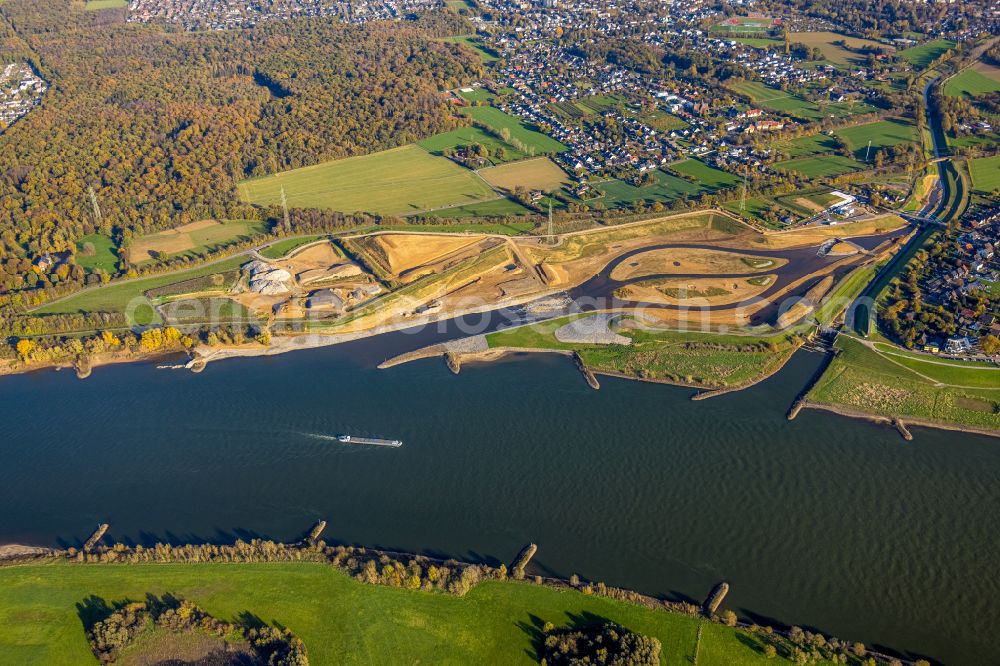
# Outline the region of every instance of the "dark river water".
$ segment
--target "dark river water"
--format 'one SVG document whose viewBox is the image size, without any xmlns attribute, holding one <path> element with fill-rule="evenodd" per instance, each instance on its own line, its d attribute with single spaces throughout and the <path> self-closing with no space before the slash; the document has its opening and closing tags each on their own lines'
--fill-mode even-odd
<svg viewBox="0 0 1000 666">
<path fill-rule="evenodd" d="M 997 663 L 995 637 L 1000 627 L 1000 440 L 917 428 L 910 444 L 888 429 L 808 410 L 789 424 L 784 412 L 821 363 L 820 355 L 802 352 L 776 377 L 748 391 L 694 403 L 686 389 L 603 378 L 601 391 L 591 391 L 568 359 L 538 356 L 464 368 L 456 378 L 436 359 L 380 370 L 373 367 L 401 343 L 397 336 L 287 355 L 213 363 L 200 375 L 137 364 L 100 368 L 85 382 L 64 371 L 0 379 L 0 542 L 78 545 L 100 520 L 111 522 L 111 537 L 126 541 L 230 540 L 255 536 L 294 539 L 320 517 L 329 519 L 328 540 L 508 562 L 528 540 L 538 542 L 537 570 L 592 579 L 662 595 L 700 601 L 721 578 L 733 585 L 727 604 L 747 619 L 812 627 L 834 635 L 957 664 Z M 361 448 L 322 439 L 342 432 L 405 440 L 400 449 Z"/>
</svg>

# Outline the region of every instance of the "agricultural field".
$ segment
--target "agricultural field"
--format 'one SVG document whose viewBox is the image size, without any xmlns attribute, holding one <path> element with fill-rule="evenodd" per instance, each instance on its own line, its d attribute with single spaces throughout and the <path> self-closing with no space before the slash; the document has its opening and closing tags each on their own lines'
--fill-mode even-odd
<svg viewBox="0 0 1000 666">
<path fill-rule="evenodd" d="M 128 246 L 129 258 L 130 263 L 135 264 L 178 256 L 198 256 L 234 243 L 266 235 L 268 227 L 267 223 L 256 221 L 232 221 L 220 222 L 213 220 L 203 220 L 168 230 L 134 238 Z"/>
<path fill-rule="evenodd" d="M 479 175 L 497 190 L 512 192 L 518 187 L 522 187 L 528 190 L 540 190 L 548 192 L 556 190 L 570 183 L 570 179 L 565 172 L 550 159 L 546 157 L 538 158 L 480 170 Z"/>
<path fill-rule="evenodd" d="M 474 35 L 460 35 L 460 36 L 441 37 L 439 41 L 445 42 L 462 44 L 474 51 L 480 58 L 483 63 L 489 63 L 498 60 L 497 56 L 492 50 L 488 48 Z"/>
<path fill-rule="evenodd" d="M 844 140 L 851 148 L 856 159 L 863 160 L 868 146 L 870 140 L 872 151 L 904 143 L 917 141 L 916 129 L 912 123 L 899 119 L 890 119 L 836 130 L 835 134 Z"/>
<path fill-rule="evenodd" d="M 819 133 L 814 135 L 798 137 L 790 140 L 776 142 L 773 146 L 790 159 L 809 156 L 819 154 L 832 153 L 836 148 L 836 143 L 833 137 L 823 133 Z"/>
<path fill-rule="evenodd" d="M 835 65 L 859 64 L 865 61 L 866 56 L 854 51 L 866 48 L 884 48 L 891 51 L 893 48 L 875 41 L 843 35 L 833 32 L 822 31 L 818 32 L 794 32 L 789 35 L 790 42 L 794 43 L 798 42 L 820 50 L 826 60 Z M 834 43 L 842 40 L 848 48 Z"/>
<path fill-rule="evenodd" d="M 76 251 L 75 262 L 89 272 L 100 269 L 111 275 L 117 272 L 119 260 L 117 249 L 113 240 L 109 237 L 102 234 L 93 234 L 80 238 L 76 243 Z"/>
<path fill-rule="evenodd" d="M 955 97 L 964 96 L 974 97 L 1000 91 L 1000 68 L 981 62 L 967 68 L 947 81 L 944 87 L 944 94 Z"/>
<path fill-rule="evenodd" d="M 499 134 L 504 128 L 510 131 L 512 140 L 516 139 L 523 143 L 526 147 L 535 149 L 536 154 L 555 153 L 564 152 L 567 148 L 562 143 L 543 134 L 530 129 L 520 120 L 494 107 L 488 106 L 478 106 L 462 109 L 462 113 L 487 126 Z"/>
<path fill-rule="evenodd" d="M 918 69 L 923 69 L 936 59 L 957 45 L 955 41 L 944 39 L 937 39 L 932 41 L 903 50 L 898 52 L 898 55 L 905 59 Z"/>
<path fill-rule="evenodd" d="M 653 172 L 656 183 L 638 187 L 618 179 L 598 183 L 595 188 L 604 193 L 602 197 L 587 202 L 600 201 L 608 208 L 614 208 L 633 205 L 638 202 L 649 204 L 659 201 L 669 200 L 683 196 L 695 196 L 706 190 L 697 184 L 691 183 L 681 178 L 657 170 Z"/>
<path fill-rule="evenodd" d="M 969 168 L 974 189 L 982 193 L 990 193 L 999 188 L 1000 188 L 1000 155 L 990 157 L 978 158 L 969 161 Z"/>
<path fill-rule="evenodd" d="M 420 141 L 417 145 L 436 155 L 441 155 L 446 151 L 453 151 L 460 147 L 478 144 L 484 146 L 489 152 L 488 158 L 492 164 L 500 163 L 526 158 L 526 154 L 519 151 L 511 145 L 498 137 L 478 127 L 470 126 L 460 128 L 432 136 Z M 505 156 L 501 159 L 497 157 L 496 152 L 497 148 L 502 148 Z"/>
<path fill-rule="evenodd" d="M 454 218 L 477 217 L 502 217 L 528 215 L 533 212 L 518 202 L 506 197 L 481 203 L 443 208 L 428 212 L 420 215 L 421 218 Z M 533 223 L 512 223 L 527 229 L 533 228 Z M 512 225 L 501 225 L 506 229 Z"/>
<path fill-rule="evenodd" d="M 126 9 L 128 6 L 128 0 L 86 0 L 85 10 L 90 11 L 96 11 L 106 9 Z"/>
<path fill-rule="evenodd" d="M 826 177 L 833 177 L 865 169 L 864 165 L 857 161 L 840 155 L 830 155 L 828 156 L 816 156 L 793 159 L 775 163 L 773 167 L 778 170 L 791 171 L 797 172 L 809 178 Z"/>
<path fill-rule="evenodd" d="M 842 406 L 868 414 L 960 424 L 1000 430 L 1000 391 L 997 384 L 981 374 L 992 370 L 964 368 L 947 365 L 931 368 L 932 364 L 903 356 L 884 354 L 867 347 L 860 341 L 841 334 L 836 343 L 839 352 L 808 396 L 808 400 L 827 405 Z M 994 388 L 959 388 L 973 386 L 982 386 L 984 382 L 992 383 Z"/>
<path fill-rule="evenodd" d="M 713 192 L 735 185 L 740 182 L 740 178 L 727 172 L 712 167 L 699 160 L 693 158 L 669 165 L 669 168 L 681 175 L 692 178 L 704 191 Z"/>
<path fill-rule="evenodd" d="M 327 208 L 344 212 L 370 212 L 382 214 L 406 214 L 497 198 L 496 193 L 473 173 L 445 158 L 433 156 L 419 145 L 410 145 L 368 155 L 337 160 L 241 182 L 238 187 L 242 200 L 264 206 L 279 203 L 283 187 L 289 206 L 304 208 Z"/>
<path fill-rule="evenodd" d="M 300 563 L 83 565 L 27 565 L 0 569 L 0 653 L 18 665 L 95 664 L 81 624 L 81 608 L 169 593 L 196 604 L 219 619 L 234 621 L 247 614 L 287 627 L 305 642 L 311 664 L 318 666 L 402 663 L 536 665 L 534 637 L 544 621 L 563 627 L 573 617 L 602 617 L 662 641 L 662 666 L 681 666 L 691 663 L 697 642 L 701 662 L 707 665 L 748 666 L 791 663 L 780 657 L 767 661 L 758 638 L 746 631 L 701 621 L 696 617 L 664 612 L 575 591 L 562 591 L 526 583 L 489 581 L 478 584 L 464 596 L 364 584 L 327 565 Z"/>
</svg>

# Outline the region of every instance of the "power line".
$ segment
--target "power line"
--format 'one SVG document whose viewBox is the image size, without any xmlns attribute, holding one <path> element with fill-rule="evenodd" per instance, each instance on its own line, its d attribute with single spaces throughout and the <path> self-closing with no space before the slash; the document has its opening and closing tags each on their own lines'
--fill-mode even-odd
<svg viewBox="0 0 1000 666">
<path fill-rule="evenodd" d="M 94 215 L 97 226 L 101 226 L 103 221 L 102 215 L 95 192 L 93 187 L 88 186 L 88 190 L 94 213 Z"/>
<path fill-rule="evenodd" d="M 552 211 L 552 202 L 550 196 L 548 203 L 548 229 L 549 243 L 554 244 L 553 222 Z"/>
<path fill-rule="evenodd" d="M 280 189 L 280 195 L 281 203 L 283 211 L 283 215 L 284 227 L 285 231 L 290 231 L 291 229 L 287 204 L 286 194 L 283 185 Z"/>
</svg>

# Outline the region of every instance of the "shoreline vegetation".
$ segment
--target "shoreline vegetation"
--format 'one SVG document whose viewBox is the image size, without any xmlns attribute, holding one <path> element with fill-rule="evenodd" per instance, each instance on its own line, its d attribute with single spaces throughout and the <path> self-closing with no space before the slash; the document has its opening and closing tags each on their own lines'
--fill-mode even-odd
<svg viewBox="0 0 1000 666">
<path fill-rule="evenodd" d="M 771 627 L 740 621 L 732 610 L 719 610 L 729 586 L 724 580 L 708 592 L 704 605 L 663 599 L 593 581 L 526 574 L 538 546 L 528 543 L 510 563 L 476 563 L 395 551 L 329 544 L 313 537 L 290 544 L 259 539 L 231 544 L 135 545 L 95 543 L 83 548 L 49 549 L 18 546 L 0 546 L 0 647 L 23 663 L 81 662 L 89 647 L 101 657 L 149 640 L 148 622 L 141 626 L 124 615 L 164 614 L 171 622 L 156 622 L 153 638 L 164 627 L 175 633 L 195 628 L 186 615 L 207 619 L 204 628 L 222 637 L 240 628 L 237 638 L 258 636 L 279 637 L 309 659 L 288 664 L 360 663 L 355 643 L 343 635 L 330 635 L 329 614 L 337 615 L 337 633 L 348 627 L 362 627 L 370 649 L 386 640 L 388 654 L 422 660 L 470 663 L 537 663 L 541 657 L 539 640 L 569 616 L 573 630 L 613 624 L 654 637 L 664 646 L 663 664 L 680 665 L 698 654 L 705 664 L 810 663 L 842 663 L 854 666 L 920 664 L 869 649 L 862 645 L 794 627 Z M 63 640 L 41 644 L 31 642 L 32 627 L 40 621 Z M 435 638 L 439 632 L 475 632 L 479 638 L 442 642 Z M 83 620 L 90 645 L 77 633 Z M 266 617 L 278 632 L 260 620 L 245 620 Z M 109 631 L 120 625 L 125 633 Z"/>
<path fill-rule="evenodd" d="M 827 268 L 776 280 L 776 274 L 789 268 L 781 253 L 818 245 L 822 254 L 835 240 L 889 232 L 904 223 L 897 217 L 884 216 L 833 228 L 813 227 L 764 233 L 742 224 L 723 211 L 709 210 L 666 215 L 556 235 L 554 245 L 544 236 L 508 236 L 503 233 L 422 231 L 419 227 L 391 228 L 279 239 L 244 251 L 295 271 L 295 258 L 331 252 L 336 261 L 354 263 L 387 289 L 336 318 L 304 321 L 300 331 L 272 315 L 257 314 L 256 324 L 201 334 L 182 324 L 161 320 L 157 326 L 132 330 L 111 325 L 122 315 L 104 311 L 70 316 L 93 328 L 93 338 L 69 338 L 54 350 L 38 346 L 45 336 L 24 336 L 15 344 L 18 356 L 0 365 L 0 375 L 54 368 L 74 370 L 81 379 L 103 364 L 180 360 L 160 367 L 202 371 L 208 363 L 229 358 L 273 355 L 353 341 L 457 317 L 517 306 L 533 306 L 602 274 L 630 276 L 646 298 L 667 297 L 666 305 L 621 303 L 617 308 L 571 313 L 563 307 L 531 324 L 408 352 L 379 367 L 441 354 L 455 374 L 463 363 L 488 362 L 515 352 L 559 353 L 573 358 L 589 385 L 598 389 L 600 375 L 699 389 L 697 400 L 746 389 L 776 374 L 799 348 L 831 349 L 816 333 L 839 324 L 849 303 L 863 292 L 882 264 L 904 244 L 885 242 L 871 252 L 851 243 L 849 254 L 832 253 Z M 849 358 L 832 349 L 839 359 L 798 405 L 841 405 L 843 416 L 872 411 L 875 422 L 969 426 L 968 432 L 1000 435 L 1000 407 L 983 386 L 973 395 L 956 395 L 956 409 L 884 411 L 874 402 L 829 395 L 828 377 Z M 234 269 L 222 276 L 207 273 L 215 267 L 186 269 L 177 287 L 168 276 L 146 278 L 155 289 L 123 285 L 155 308 L 193 296 L 175 292 L 194 289 L 238 290 L 247 278 L 240 277 L 239 260 L 230 256 L 218 269 Z M 797 303 L 770 325 L 750 326 L 725 314 L 736 298 L 755 299 L 762 289 L 772 289 L 767 301 L 799 294 Z M 642 277 L 673 261 L 672 272 L 706 274 L 688 296 L 674 281 L 666 287 Z M 709 311 L 706 331 L 691 331 L 665 307 L 688 307 L 703 320 Z M 746 286 L 732 277 L 701 287 L 711 274 L 746 273 Z M 477 305 L 448 300 L 452 293 L 469 291 L 480 296 Z M 559 340 L 558 328 L 586 327 L 581 337 Z M 725 295 L 734 288 L 746 289 L 744 297 Z M 872 346 L 876 360 L 885 354 Z M 623 257 L 636 257 L 626 267 Z"/>
</svg>

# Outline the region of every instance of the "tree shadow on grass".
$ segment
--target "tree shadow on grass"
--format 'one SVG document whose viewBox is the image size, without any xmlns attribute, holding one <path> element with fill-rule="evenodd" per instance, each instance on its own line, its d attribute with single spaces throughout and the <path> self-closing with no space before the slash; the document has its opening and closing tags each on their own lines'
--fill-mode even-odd
<svg viewBox="0 0 1000 666">
<path fill-rule="evenodd" d="M 736 637 L 739 642 L 759 655 L 764 655 L 765 643 L 756 636 L 741 632 L 736 632 Z"/>
<path fill-rule="evenodd" d="M 121 605 L 111 605 L 106 600 L 95 595 L 90 595 L 80 602 L 76 603 L 77 614 L 85 630 L 89 630 L 95 624 L 108 618 Z"/>
<path fill-rule="evenodd" d="M 108 601 L 95 595 L 90 595 L 80 602 L 75 604 L 78 616 L 85 630 L 89 631 L 97 623 L 105 620 L 115 612 L 136 601 L 128 598 L 108 603 Z M 147 592 L 144 601 L 147 607 L 153 615 L 158 615 L 167 610 L 180 608 L 181 600 L 169 592 L 159 596 Z"/>
<path fill-rule="evenodd" d="M 253 629 L 260 629 L 268 625 L 263 619 L 249 611 L 244 610 L 237 615 L 234 621 L 235 624 L 246 630 Z"/>
<path fill-rule="evenodd" d="M 171 593 L 168 592 L 159 597 L 151 593 L 146 594 L 145 602 L 150 612 L 155 616 L 157 616 L 168 610 L 177 610 L 181 605 L 181 600 Z"/>
<path fill-rule="evenodd" d="M 525 650 L 525 654 L 536 663 L 540 662 L 544 640 L 544 634 L 543 629 L 545 622 L 539 617 L 533 614 L 529 613 L 527 622 L 521 621 L 515 622 L 516 626 L 524 632 L 528 636 L 531 647 Z"/>
<path fill-rule="evenodd" d="M 535 615 L 529 613 L 527 622 L 520 621 L 516 623 L 517 627 L 527 634 L 531 647 L 525 650 L 525 654 L 536 662 L 541 662 L 546 635 L 543 630 L 546 621 Z M 587 611 L 578 614 L 570 612 L 565 613 L 569 622 L 557 628 L 561 629 L 578 630 L 598 626 L 603 626 L 613 622 L 607 618 Z"/>
</svg>

